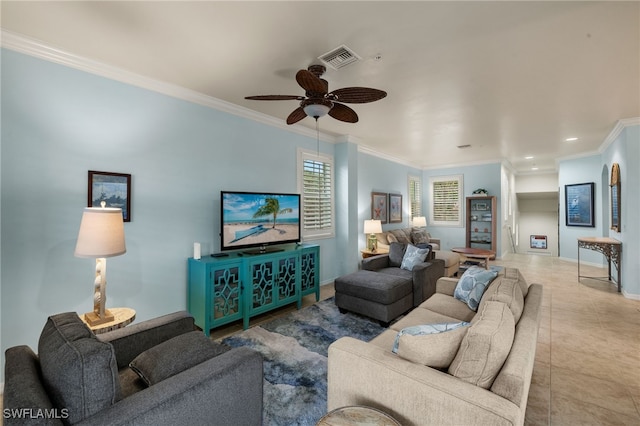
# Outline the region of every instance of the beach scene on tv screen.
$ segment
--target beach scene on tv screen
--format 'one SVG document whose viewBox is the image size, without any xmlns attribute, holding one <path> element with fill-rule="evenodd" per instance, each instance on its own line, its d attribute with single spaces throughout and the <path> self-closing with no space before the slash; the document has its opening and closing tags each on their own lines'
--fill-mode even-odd
<svg viewBox="0 0 640 426">
<path fill-rule="evenodd" d="M 300 232 L 299 201 L 298 195 L 266 194 L 224 193 L 222 201 L 223 231 L 223 247 L 271 244 L 287 241 L 295 241 L 299 239 Z"/>
</svg>

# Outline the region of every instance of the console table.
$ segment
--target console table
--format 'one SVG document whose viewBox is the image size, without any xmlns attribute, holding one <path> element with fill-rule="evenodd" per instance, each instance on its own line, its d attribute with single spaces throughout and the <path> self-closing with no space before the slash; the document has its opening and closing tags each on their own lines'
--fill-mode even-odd
<svg viewBox="0 0 640 426">
<path fill-rule="evenodd" d="M 314 293 L 317 301 L 320 295 L 319 280 L 319 245 L 302 244 L 279 251 L 261 254 L 246 254 L 242 252 L 234 252 L 222 257 L 203 257 L 199 259 L 189 258 L 188 263 L 189 272 L 188 285 L 188 310 L 194 317 L 196 323 L 208 337 L 212 328 L 242 319 L 244 329 L 248 329 L 250 317 L 296 302 L 298 310 L 301 306 L 303 296 Z"/>
<path fill-rule="evenodd" d="M 620 241 L 613 238 L 605 237 L 578 237 L 578 281 L 581 277 L 599 279 L 606 278 L 610 281 L 612 280 L 611 271 L 611 263 L 613 262 L 617 269 L 617 282 L 618 292 L 621 292 L 621 258 L 622 244 Z M 580 248 L 582 248 L 597 251 L 603 254 L 607 260 L 608 264 L 608 277 L 598 277 L 582 276 L 580 273 Z"/>
</svg>

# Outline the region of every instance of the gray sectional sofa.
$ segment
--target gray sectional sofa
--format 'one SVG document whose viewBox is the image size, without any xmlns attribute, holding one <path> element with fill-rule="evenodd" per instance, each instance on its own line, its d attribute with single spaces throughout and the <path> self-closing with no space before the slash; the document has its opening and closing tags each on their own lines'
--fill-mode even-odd
<svg viewBox="0 0 640 426">
<path fill-rule="evenodd" d="M 351 405 L 364 405 L 376 408 L 390 414 L 403 425 L 485 424 L 498 425 L 523 425 L 535 356 L 539 324 L 541 317 L 542 285 L 536 284 L 528 285 L 517 269 L 506 268 L 491 282 L 482 295 L 476 313 L 453 295 L 459 280 L 445 277 L 438 279 L 435 294 L 369 343 L 348 337 L 340 338 L 328 348 L 328 410 Z M 459 322 L 470 322 L 454 331 L 427 336 L 398 337 L 399 332 L 413 326 Z M 397 337 L 399 343 L 397 354 L 392 352 Z"/>
</svg>

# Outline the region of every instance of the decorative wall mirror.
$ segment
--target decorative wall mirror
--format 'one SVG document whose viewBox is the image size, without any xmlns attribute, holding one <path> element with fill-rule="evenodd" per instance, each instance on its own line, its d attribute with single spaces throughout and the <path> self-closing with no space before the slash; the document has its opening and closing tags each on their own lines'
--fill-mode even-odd
<svg viewBox="0 0 640 426">
<path fill-rule="evenodd" d="M 620 220 L 621 206 L 621 187 L 619 165 L 618 163 L 613 163 L 611 171 L 610 187 L 611 191 L 611 229 L 617 232 L 621 232 L 621 224 Z"/>
</svg>

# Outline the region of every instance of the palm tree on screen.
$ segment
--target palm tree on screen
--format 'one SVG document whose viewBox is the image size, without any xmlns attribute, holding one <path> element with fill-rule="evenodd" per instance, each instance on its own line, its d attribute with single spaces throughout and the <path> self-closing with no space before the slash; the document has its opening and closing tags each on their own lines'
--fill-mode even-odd
<svg viewBox="0 0 640 426">
<path fill-rule="evenodd" d="M 292 213 L 293 209 L 289 208 L 280 209 L 279 202 L 276 198 L 265 198 L 265 204 L 260 207 L 253 215 L 254 218 L 272 215 L 273 217 L 273 224 L 272 228 L 275 228 L 277 218 L 278 214 Z"/>
</svg>

